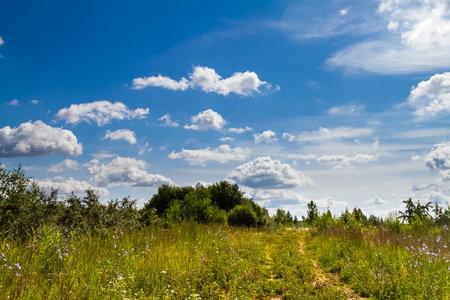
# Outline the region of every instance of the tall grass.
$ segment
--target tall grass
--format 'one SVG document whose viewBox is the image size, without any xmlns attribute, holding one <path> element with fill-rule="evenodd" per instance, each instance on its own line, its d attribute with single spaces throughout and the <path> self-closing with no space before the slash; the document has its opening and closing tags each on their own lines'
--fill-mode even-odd
<svg viewBox="0 0 450 300">
<path fill-rule="evenodd" d="M 0 246 L 0 297 L 4 299 L 222 299 L 269 299 L 277 297 L 288 299 L 307 299 L 344 298 L 340 290 L 324 287 L 315 287 L 311 261 L 298 252 L 298 242 L 303 233 L 296 230 L 277 230 L 237 228 L 226 226 L 209 226 L 190 223 L 184 223 L 169 229 L 155 227 L 132 231 L 112 230 L 106 233 L 93 235 L 79 235 L 46 227 L 25 245 L 5 239 Z"/>
<path fill-rule="evenodd" d="M 364 229 L 341 226 L 331 226 L 310 236 L 309 243 L 317 258 L 320 266 L 327 271 L 339 274 L 341 280 L 350 285 L 359 295 L 376 299 L 450 299 L 450 250 L 450 235 L 446 227 L 437 227 L 429 226 L 418 229 L 413 226 L 406 226 L 399 232 L 390 231 L 379 229 Z"/>
</svg>

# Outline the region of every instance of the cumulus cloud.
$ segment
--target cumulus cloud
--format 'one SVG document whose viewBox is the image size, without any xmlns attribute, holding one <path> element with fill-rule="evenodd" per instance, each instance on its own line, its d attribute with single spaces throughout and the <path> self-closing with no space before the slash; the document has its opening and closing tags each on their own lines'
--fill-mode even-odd
<svg viewBox="0 0 450 300">
<path fill-rule="evenodd" d="M 206 92 L 212 92 L 226 96 L 231 93 L 243 96 L 249 96 L 255 93 L 260 93 L 260 86 L 271 90 L 271 85 L 259 79 L 256 73 L 247 71 L 243 73 L 239 72 L 234 73 L 232 76 L 224 79 L 211 68 L 199 66 L 193 66 L 193 72 L 189 76 L 189 80 L 183 77 L 178 81 L 172 79 L 161 75 L 148 77 L 138 78 L 133 79 L 132 89 L 142 89 L 149 86 L 157 87 L 161 87 L 173 90 L 182 90 L 199 88 Z"/>
<path fill-rule="evenodd" d="M 174 80 L 165 76 L 159 75 L 157 76 L 138 78 L 133 79 L 132 89 L 138 89 L 136 90 L 142 89 L 149 86 L 166 88 L 172 90 L 180 90 L 184 91 L 190 87 L 188 80 L 184 77 L 179 81 Z"/>
<path fill-rule="evenodd" d="M 4 44 L 4 41 L 2 37 L 0 35 L 0 46 Z"/>
<path fill-rule="evenodd" d="M 101 163 L 100 161 L 95 159 L 90 161 L 88 165 L 88 172 L 92 175 L 91 180 L 101 187 L 127 186 L 136 187 L 157 187 L 164 184 L 174 184 L 171 180 L 159 174 L 150 174 L 145 170 L 149 167 L 145 161 L 127 157 L 116 156 L 113 160 L 106 164 Z"/>
<path fill-rule="evenodd" d="M 121 129 L 111 132 L 108 130 L 104 138 L 104 139 L 119 140 L 124 140 L 130 143 L 130 144 L 134 144 L 137 142 L 136 139 L 135 134 L 133 131 L 126 129 Z"/>
<path fill-rule="evenodd" d="M 75 180 L 72 177 L 66 180 L 61 177 L 56 177 L 54 178 L 47 178 L 43 180 L 35 180 L 38 186 L 48 192 L 53 188 L 58 190 L 59 194 L 68 194 L 72 192 L 77 196 L 82 197 L 86 194 L 85 191 L 91 189 L 97 192 L 101 196 L 105 196 L 109 195 L 109 191 L 106 188 L 93 186 L 85 181 L 81 181 Z"/>
<path fill-rule="evenodd" d="M 415 114 L 420 117 L 426 118 L 433 117 L 437 115 L 446 115 L 450 113 L 450 71 L 442 74 L 436 74 L 429 79 L 430 80 L 420 82 L 417 87 L 413 87 L 408 98 L 408 102 L 407 103 L 416 109 Z"/>
<path fill-rule="evenodd" d="M 386 201 L 382 199 L 378 196 L 375 196 L 375 197 L 371 199 L 367 199 L 367 200 L 363 202 L 366 204 L 382 205 L 387 204 L 387 201 Z"/>
<path fill-rule="evenodd" d="M 47 170 L 47 171 L 56 173 L 61 172 L 62 172 L 67 169 L 77 170 L 79 167 L 78 163 L 74 160 L 68 159 L 66 159 L 61 162 L 57 164 L 51 165 Z"/>
<path fill-rule="evenodd" d="M 11 128 L 8 126 L 0 129 L 0 157 L 14 157 L 35 156 L 51 154 L 58 154 L 76 156 L 82 154 L 82 144 L 78 142 L 77 138 L 71 131 L 53 127 L 50 126 L 41 121 L 36 121 L 33 123 L 30 121 L 26 123 L 22 123 L 18 128 Z"/>
<path fill-rule="evenodd" d="M 268 208 L 278 208 L 282 205 L 291 205 L 304 204 L 310 201 L 310 200 L 301 194 L 300 194 L 291 190 L 278 189 L 276 190 L 255 189 L 247 193 L 256 201 L 262 202 L 262 205 Z"/>
<path fill-rule="evenodd" d="M 263 143 L 263 142 L 267 144 L 271 143 L 275 143 L 277 141 L 276 134 L 276 133 L 271 130 L 266 130 L 268 131 L 265 131 L 260 134 L 253 134 L 254 139 L 256 143 Z"/>
<path fill-rule="evenodd" d="M 163 123 L 159 126 L 174 127 L 178 127 L 179 125 L 178 123 L 171 120 L 171 118 L 170 114 L 166 114 L 157 120 Z"/>
<path fill-rule="evenodd" d="M 252 131 L 253 130 L 252 128 L 247 126 L 248 127 L 242 128 L 230 128 L 229 127 L 228 132 L 233 133 L 240 134 L 248 131 Z"/>
<path fill-rule="evenodd" d="M 450 142 L 445 142 L 447 143 L 435 144 L 432 148 L 432 149 L 428 155 L 426 156 L 424 160 L 427 167 L 433 170 L 433 169 L 437 169 L 446 170 L 450 169 Z"/>
<path fill-rule="evenodd" d="M 110 121 L 115 119 L 119 120 L 130 119 L 141 119 L 146 117 L 149 112 L 148 108 L 144 109 L 140 108 L 133 110 L 129 109 L 126 105 L 120 102 L 112 103 L 106 100 L 102 100 L 89 103 L 73 104 L 68 108 L 64 108 L 58 111 L 57 116 L 60 120 L 64 120 L 66 123 L 77 124 L 81 122 L 95 122 L 98 126 L 102 126 L 111 122 Z"/>
<path fill-rule="evenodd" d="M 436 192 L 435 191 L 428 193 L 423 195 L 422 194 L 420 198 L 423 202 L 427 202 L 431 201 L 432 203 L 445 204 L 449 204 L 450 202 L 450 197 L 440 192 Z"/>
<path fill-rule="evenodd" d="M 333 197 L 329 196 L 327 197 L 326 197 L 314 200 L 318 208 L 322 208 L 341 207 L 346 207 L 348 206 L 348 202 L 344 201 L 335 200 Z"/>
<path fill-rule="evenodd" d="M 269 157 L 259 157 L 234 169 L 227 177 L 228 180 L 253 188 L 275 189 L 292 188 L 297 186 L 312 185 L 313 183 L 312 179 L 301 172 L 295 170 L 290 165 L 281 163 L 279 160 L 273 160 Z"/>
<path fill-rule="evenodd" d="M 406 0 L 380 0 L 378 12 L 384 20 L 378 20 L 377 23 L 385 22 L 385 27 L 380 30 L 379 38 L 355 44 L 339 52 L 329 59 L 328 63 L 335 66 L 342 66 L 352 69 L 361 69 L 373 72 L 386 73 L 407 73 L 446 68 L 450 67 L 450 58 L 447 54 L 450 48 L 450 13 L 448 0 L 420 0 L 414 1 Z"/>
<path fill-rule="evenodd" d="M 222 145 L 215 149 L 212 149 L 209 147 L 205 149 L 191 150 L 182 149 L 182 152 L 174 152 L 170 153 L 168 157 L 172 159 L 183 159 L 189 162 L 190 165 L 204 165 L 207 160 L 216 161 L 222 163 L 226 163 L 230 161 L 242 161 L 248 158 L 251 152 L 250 149 L 246 148 L 236 147 L 238 148 L 232 148 L 228 145 Z"/>
<path fill-rule="evenodd" d="M 200 130 L 206 130 L 210 128 L 216 130 L 220 130 L 224 127 L 227 122 L 221 115 L 214 111 L 210 109 L 208 109 L 196 115 L 191 118 L 191 122 L 194 124 L 184 126 L 185 129 Z"/>
<path fill-rule="evenodd" d="M 340 155 L 323 155 L 318 158 L 317 157 L 317 162 L 320 163 L 334 164 L 338 164 L 342 167 L 346 166 L 347 167 L 351 166 L 352 163 L 362 164 L 369 163 L 375 161 L 376 161 L 376 157 L 374 155 L 361 153 L 357 153 L 352 156 Z"/>
<path fill-rule="evenodd" d="M 321 142 L 329 140 L 350 139 L 365 136 L 371 135 L 373 132 L 373 130 L 369 128 L 361 128 L 341 127 L 330 129 L 319 127 L 319 131 L 307 132 L 303 132 L 295 137 L 295 140 L 301 142 Z"/>
<path fill-rule="evenodd" d="M 37 105 L 39 102 L 39 100 L 33 99 L 35 100 L 32 100 L 29 102 L 35 105 Z"/>
</svg>

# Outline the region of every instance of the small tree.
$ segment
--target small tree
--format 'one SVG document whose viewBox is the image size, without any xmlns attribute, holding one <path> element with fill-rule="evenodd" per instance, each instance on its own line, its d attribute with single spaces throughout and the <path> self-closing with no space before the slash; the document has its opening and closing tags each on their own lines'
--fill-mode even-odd
<svg viewBox="0 0 450 300">
<path fill-rule="evenodd" d="M 313 224 L 316 219 L 318 218 L 319 214 L 317 206 L 315 202 L 311 200 L 307 205 L 307 217 L 305 221 L 309 225 Z"/>
</svg>

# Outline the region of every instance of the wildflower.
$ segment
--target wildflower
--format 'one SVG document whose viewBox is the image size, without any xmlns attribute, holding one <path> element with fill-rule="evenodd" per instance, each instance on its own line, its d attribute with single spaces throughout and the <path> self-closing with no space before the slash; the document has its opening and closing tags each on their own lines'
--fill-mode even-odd
<svg viewBox="0 0 450 300">
<path fill-rule="evenodd" d="M 21 267 L 19 264 L 20 263 L 15 263 L 17 264 L 14 264 L 20 271 Z"/>
<path fill-rule="evenodd" d="M 448 225 L 444 225 L 444 229 L 448 231 L 449 230 L 447 226 Z"/>
</svg>

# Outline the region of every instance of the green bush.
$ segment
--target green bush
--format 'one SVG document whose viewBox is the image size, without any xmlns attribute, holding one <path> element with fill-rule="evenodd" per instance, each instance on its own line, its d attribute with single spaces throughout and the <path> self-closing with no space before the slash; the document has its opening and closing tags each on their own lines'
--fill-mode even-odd
<svg viewBox="0 0 450 300">
<path fill-rule="evenodd" d="M 229 225 L 236 226 L 246 226 L 248 227 L 257 226 L 258 222 L 258 218 L 256 213 L 251 206 L 247 205 L 236 205 L 228 214 L 228 221 Z"/>
</svg>

